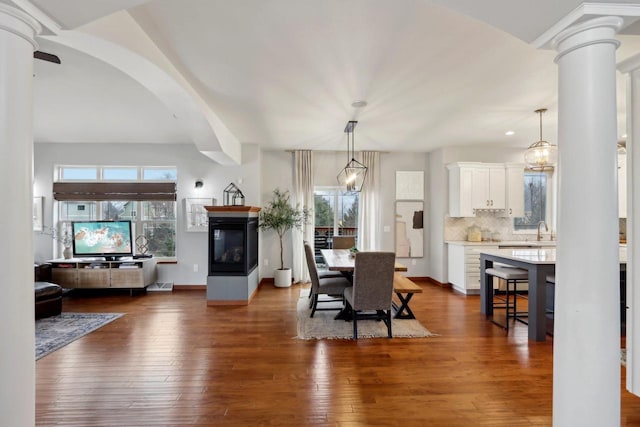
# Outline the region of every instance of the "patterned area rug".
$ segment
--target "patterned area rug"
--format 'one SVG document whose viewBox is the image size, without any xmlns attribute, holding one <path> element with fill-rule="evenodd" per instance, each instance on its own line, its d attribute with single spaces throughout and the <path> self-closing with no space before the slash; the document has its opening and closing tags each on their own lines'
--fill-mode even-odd
<svg viewBox="0 0 640 427">
<path fill-rule="evenodd" d="M 94 331 L 120 317 L 124 315 L 123 313 L 70 313 L 72 312 L 46 318 L 35 320 L 36 338 L 35 355 L 37 360 L 89 333 Z"/>
<path fill-rule="evenodd" d="M 297 305 L 297 324 L 298 334 L 295 338 L 304 340 L 319 339 L 353 339 L 353 323 L 342 320 L 334 320 L 337 311 L 316 311 L 313 318 L 309 317 L 311 311 L 309 307 L 309 289 L 301 289 L 300 295 Z M 392 337 L 430 337 L 437 336 L 422 326 L 417 319 L 392 319 Z M 387 329 L 385 323 L 372 320 L 358 321 L 358 338 L 375 338 L 380 337 L 387 338 Z M 340 307 L 341 303 L 337 302 L 335 307 Z M 326 303 L 322 307 L 329 307 L 330 305 Z"/>
</svg>

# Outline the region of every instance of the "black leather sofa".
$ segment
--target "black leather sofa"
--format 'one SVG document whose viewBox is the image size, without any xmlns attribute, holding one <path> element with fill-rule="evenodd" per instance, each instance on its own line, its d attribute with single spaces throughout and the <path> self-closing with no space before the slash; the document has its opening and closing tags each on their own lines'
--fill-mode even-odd
<svg viewBox="0 0 640 427">
<path fill-rule="evenodd" d="M 35 318 L 37 319 L 57 315 L 61 313 L 62 309 L 62 298 L 63 294 L 62 289 L 59 285 L 50 282 L 51 278 L 51 274 L 50 265 L 46 264 L 35 265 L 34 283 L 35 301 Z"/>
</svg>

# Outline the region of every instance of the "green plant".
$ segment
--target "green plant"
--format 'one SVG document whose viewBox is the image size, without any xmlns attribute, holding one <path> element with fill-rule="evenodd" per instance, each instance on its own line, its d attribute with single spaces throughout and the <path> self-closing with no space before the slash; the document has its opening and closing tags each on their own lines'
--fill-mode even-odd
<svg viewBox="0 0 640 427">
<path fill-rule="evenodd" d="M 282 191 L 277 188 L 273 192 L 273 199 L 260 211 L 260 222 L 259 227 L 264 230 L 274 230 L 277 234 L 279 238 L 280 248 L 280 270 L 284 269 L 283 252 L 283 240 L 285 233 L 293 228 L 302 229 L 303 224 L 307 224 L 309 217 L 309 211 L 306 209 L 301 209 L 299 206 L 293 207 L 290 202 L 290 196 L 288 191 Z"/>
</svg>

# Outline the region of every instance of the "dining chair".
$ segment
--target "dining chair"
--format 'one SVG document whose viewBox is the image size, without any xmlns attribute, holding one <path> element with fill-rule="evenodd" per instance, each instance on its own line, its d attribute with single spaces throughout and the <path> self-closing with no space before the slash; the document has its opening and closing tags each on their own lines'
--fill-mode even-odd
<svg viewBox="0 0 640 427">
<path fill-rule="evenodd" d="M 314 316 L 316 310 L 342 310 L 343 306 L 335 307 L 335 301 L 343 301 L 343 296 L 345 288 L 352 286 L 348 279 L 344 277 L 330 277 L 320 278 L 317 269 L 313 254 L 313 250 L 309 244 L 304 245 L 306 259 L 311 281 L 311 288 L 310 293 L 311 299 L 310 304 L 311 312 L 310 317 Z M 326 303 L 324 302 L 334 303 L 332 307 L 318 307 L 318 303 Z M 319 295 L 326 295 L 330 298 L 320 300 Z"/>
<path fill-rule="evenodd" d="M 344 277 L 344 275 L 339 271 L 321 270 L 317 270 L 317 262 L 316 265 L 316 270 L 320 279 L 326 278 L 337 277 Z M 307 245 L 311 246 L 308 241 L 304 240 L 303 243 L 305 246 Z M 312 249 L 312 253 L 316 252 L 314 251 L 316 250 Z M 314 257 L 314 263 L 315 261 L 315 255 Z M 308 258 L 306 262 L 309 262 Z M 306 258 L 306 254 L 305 252 L 305 256 Z"/>
<path fill-rule="evenodd" d="M 370 319 L 380 321 L 384 321 L 387 327 L 388 337 L 392 339 L 392 325 L 391 321 L 395 252 L 358 252 L 355 256 L 355 263 L 353 279 L 353 287 L 344 289 L 344 298 L 352 312 L 354 339 L 358 338 L 357 321 Z"/>
<path fill-rule="evenodd" d="M 355 236 L 335 236 L 331 239 L 333 240 L 332 248 L 335 249 L 349 249 L 355 246 Z"/>
</svg>

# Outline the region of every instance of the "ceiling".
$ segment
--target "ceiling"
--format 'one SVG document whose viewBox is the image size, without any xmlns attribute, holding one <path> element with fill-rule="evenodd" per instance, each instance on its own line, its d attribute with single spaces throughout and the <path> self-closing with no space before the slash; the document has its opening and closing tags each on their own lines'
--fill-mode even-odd
<svg viewBox="0 0 640 427">
<path fill-rule="evenodd" d="M 573 0 L 542 0 L 538 2 L 484 1 L 482 9 L 475 0 L 172 0 L 138 1 L 32 0 L 33 4 L 63 30 L 83 31 L 83 25 L 127 6 L 130 15 L 240 143 L 256 143 L 267 149 L 345 150 L 346 140 L 343 130 L 348 120 L 356 119 L 355 149 L 426 152 L 447 145 L 482 145 L 524 147 L 539 139 L 539 122 L 534 110 L 543 107 L 550 109 L 543 119 L 543 138 L 556 143 L 557 73 L 553 50 L 537 49 L 531 43 L 581 2 Z M 59 55 L 62 65 L 35 60 L 34 134 L 36 142 L 114 142 L 191 143 L 191 136 L 167 102 L 128 75 L 97 58 L 65 46 L 45 31 L 39 41 L 41 50 Z M 620 35 L 619 61 L 640 52 L 640 36 Z M 625 134 L 624 79 L 620 75 L 618 87 L 619 134 Z M 367 107 L 355 108 L 350 105 L 357 100 L 367 100 Z M 24 8 L 27 0 L 12 0 Z M 492 26 L 469 15 L 491 22 Z M 516 133 L 506 137 L 507 129 Z"/>
</svg>

